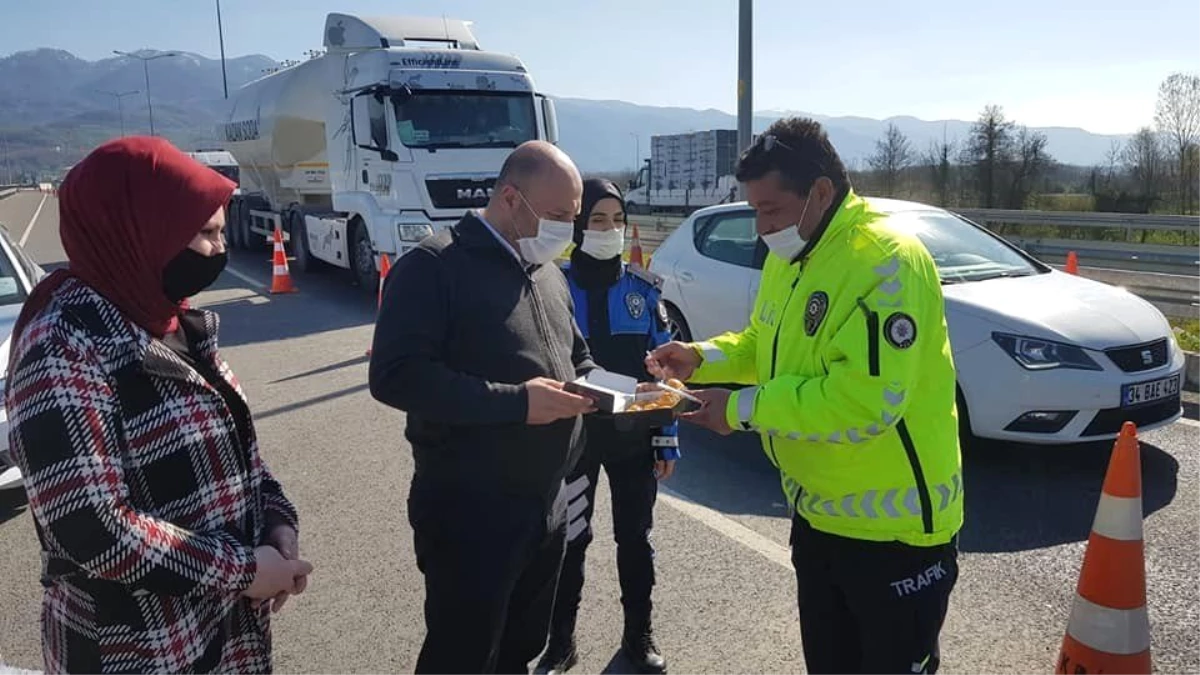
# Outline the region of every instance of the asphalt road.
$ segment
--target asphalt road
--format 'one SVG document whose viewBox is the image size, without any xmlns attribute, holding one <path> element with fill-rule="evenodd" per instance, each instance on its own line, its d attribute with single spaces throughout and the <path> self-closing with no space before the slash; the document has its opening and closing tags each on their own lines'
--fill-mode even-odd
<svg viewBox="0 0 1200 675">
<path fill-rule="evenodd" d="M 422 582 L 415 565 L 404 503 L 412 471 L 411 452 L 402 437 L 404 415 L 375 404 L 366 387 L 368 348 L 375 301 L 334 272 L 296 277 L 297 295 L 269 296 L 269 253 L 233 255 L 230 273 L 198 302 L 221 313 L 223 351 L 250 395 L 266 460 L 302 513 L 302 554 L 316 565 L 308 592 L 290 602 L 275 623 L 277 669 L 281 672 L 399 672 L 412 670 L 422 637 Z M 655 510 L 658 577 L 656 617 L 659 642 L 674 672 L 803 672 L 803 663 L 787 541 L 788 523 L 776 476 L 753 438 L 718 439 L 685 427 L 682 460 Z M 1062 637 L 1111 445 L 1040 448 L 1006 445 L 971 448 L 965 453 L 966 525 L 961 538 L 961 574 L 943 636 L 944 672 L 1051 672 Z M 1149 604 L 1156 669 L 1163 673 L 1200 671 L 1200 529 L 1196 523 L 1200 484 L 1196 421 L 1143 435 L 1142 455 Z M 40 669 L 38 551 L 31 519 L 20 493 L 0 496 L 0 657 L 11 666 Z M 574 672 L 623 672 L 617 653 L 621 624 L 607 487 L 602 487 L 578 636 L 582 661 Z M 62 263 L 54 201 L 49 199 L 30 232 L 25 247 L 43 265 Z M 20 239 L 42 197 L 28 192 L 0 201 L 0 219 Z"/>
</svg>

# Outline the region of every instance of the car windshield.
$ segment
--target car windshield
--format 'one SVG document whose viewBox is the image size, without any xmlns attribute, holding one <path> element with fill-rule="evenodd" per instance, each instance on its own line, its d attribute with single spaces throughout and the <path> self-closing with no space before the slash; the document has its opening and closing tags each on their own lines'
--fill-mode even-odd
<svg viewBox="0 0 1200 675">
<path fill-rule="evenodd" d="M 13 305 L 18 305 L 24 302 L 27 296 L 26 291 L 16 271 L 17 262 L 10 257 L 8 251 L 0 245 L 0 306 Z"/>
<path fill-rule="evenodd" d="M 515 147 L 524 142 L 536 138 L 536 119 L 533 95 L 514 92 L 428 92 L 418 91 L 404 103 L 395 105 L 398 135 L 405 146 L 413 148 L 464 147 Z"/>
<path fill-rule="evenodd" d="M 917 236 L 929 251 L 936 265 L 943 283 L 959 283 L 1006 277 L 1028 276 L 1044 272 L 1014 250 L 985 231 L 947 212 L 928 210 L 897 211 L 889 214 L 890 223 Z"/>
</svg>

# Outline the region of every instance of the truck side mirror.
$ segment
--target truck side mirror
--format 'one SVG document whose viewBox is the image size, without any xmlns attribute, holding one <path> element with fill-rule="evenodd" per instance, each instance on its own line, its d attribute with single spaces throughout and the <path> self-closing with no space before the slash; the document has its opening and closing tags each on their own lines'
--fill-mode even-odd
<svg viewBox="0 0 1200 675">
<path fill-rule="evenodd" d="M 555 106 L 553 100 L 545 96 L 541 96 L 542 111 L 546 134 L 546 141 L 552 144 L 557 144 L 559 139 L 557 119 Z"/>
<path fill-rule="evenodd" d="M 399 160 L 399 156 L 395 151 L 388 149 L 379 149 L 380 156 L 383 160 L 391 162 L 395 162 Z"/>
</svg>

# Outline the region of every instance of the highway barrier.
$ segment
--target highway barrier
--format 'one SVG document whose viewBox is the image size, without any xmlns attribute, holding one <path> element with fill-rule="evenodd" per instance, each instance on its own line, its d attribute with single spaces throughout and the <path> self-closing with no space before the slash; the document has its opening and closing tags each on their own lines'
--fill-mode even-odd
<svg viewBox="0 0 1200 675">
<path fill-rule="evenodd" d="M 1027 236 L 1000 232 L 1002 236 L 1027 252 L 1048 262 L 1064 262 L 1070 250 L 1076 252 L 1080 265 L 1193 276 L 1200 275 L 1200 249 L 1195 245 L 1146 244 L 1132 241 L 1111 241 L 1096 239 L 1070 239 Z M 1089 230 L 1125 230 L 1121 234 L 1127 240 L 1136 238 L 1134 233 L 1139 231 L 1178 232 L 1182 234 L 1181 239 L 1200 236 L 1200 216 L 1075 212 L 1024 211 L 995 209 L 949 209 L 954 212 L 993 231 L 1002 230 L 1008 225 L 1043 226 Z M 677 216 L 652 215 L 631 217 L 630 221 L 639 224 L 643 249 L 646 254 L 651 254 L 684 219 Z"/>
</svg>

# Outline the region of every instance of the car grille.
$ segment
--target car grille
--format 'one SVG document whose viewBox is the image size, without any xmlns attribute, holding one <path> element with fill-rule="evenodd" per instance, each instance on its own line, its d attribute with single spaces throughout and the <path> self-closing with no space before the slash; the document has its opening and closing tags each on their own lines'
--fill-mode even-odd
<svg viewBox="0 0 1200 675">
<path fill-rule="evenodd" d="M 1168 342 L 1165 338 L 1150 343 L 1110 349 L 1105 351 L 1108 357 L 1124 372 L 1140 372 L 1160 367 L 1166 364 L 1168 359 Z"/>
<path fill-rule="evenodd" d="M 1128 421 L 1140 426 L 1156 423 L 1170 418 L 1181 411 L 1181 397 L 1177 395 L 1169 398 L 1142 406 L 1130 408 L 1112 408 L 1099 411 L 1093 420 L 1080 435 L 1084 437 L 1118 433 L 1124 422 Z"/>
<path fill-rule="evenodd" d="M 481 180 L 463 179 L 429 179 L 425 181 L 431 202 L 435 208 L 444 209 L 476 208 L 486 206 L 490 195 L 494 187 L 495 178 Z"/>
</svg>

